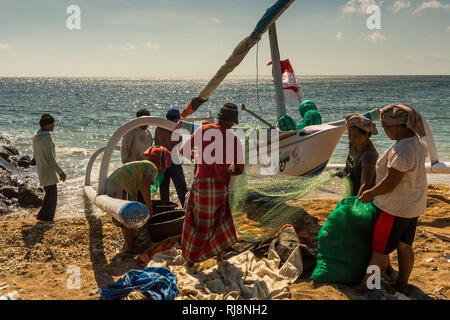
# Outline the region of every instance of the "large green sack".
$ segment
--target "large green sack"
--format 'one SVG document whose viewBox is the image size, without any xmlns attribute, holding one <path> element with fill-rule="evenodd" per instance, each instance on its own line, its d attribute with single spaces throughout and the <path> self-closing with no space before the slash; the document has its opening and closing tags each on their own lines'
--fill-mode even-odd
<svg viewBox="0 0 450 320">
<path fill-rule="evenodd" d="M 328 217 L 326 222 L 319 232 L 318 237 L 318 251 L 316 267 L 311 276 L 311 279 L 317 282 L 324 282 L 353 285 L 359 283 L 364 278 L 372 253 L 372 239 L 373 231 L 376 220 L 377 208 L 371 203 L 365 204 L 358 200 L 358 197 L 348 197 L 339 202 L 336 208 Z"/>
<path fill-rule="evenodd" d="M 287 115 L 283 115 L 285 116 L 280 117 L 278 121 L 278 128 L 282 131 L 288 131 L 295 130 L 296 126 L 296 122 L 289 116 Z"/>
</svg>

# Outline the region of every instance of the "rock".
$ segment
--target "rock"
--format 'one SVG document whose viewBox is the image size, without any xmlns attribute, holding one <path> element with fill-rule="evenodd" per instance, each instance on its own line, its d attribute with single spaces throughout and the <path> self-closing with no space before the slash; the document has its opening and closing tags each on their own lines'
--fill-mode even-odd
<svg viewBox="0 0 450 320">
<path fill-rule="evenodd" d="M 4 159 L 10 163 L 11 159 L 10 161 L 10 155 L 3 146 L 0 146 L 0 157 L 4 158 Z"/>
<path fill-rule="evenodd" d="M 10 211 L 7 205 L 2 201 L 0 201 L 0 215 L 2 214 L 6 214 L 10 213 Z"/>
<path fill-rule="evenodd" d="M 24 206 L 40 207 L 42 204 L 43 200 L 43 196 L 42 192 L 39 191 L 39 188 L 35 187 L 31 187 L 30 185 L 26 184 L 21 184 L 18 189 L 18 197 L 19 205 Z"/>
<path fill-rule="evenodd" d="M 31 167 L 32 166 L 36 166 L 36 161 L 34 157 L 30 162 Z"/>
<path fill-rule="evenodd" d="M 0 189 L 0 194 L 1 194 L 7 198 L 7 199 L 18 198 L 18 188 L 10 186 L 5 186 Z"/>
<path fill-rule="evenodd" d="M 0 136 L 0 145 L 10 145 L 13 143 L 10 140 L 1 135 Z"/>
<path fill-rule="evenodd" d="M 30 167 L 31 163 L 31 160 L 29 156 L 27 155 L 23 156 L 18 160 L 18 166 L 21 167 L 27 168 Z"/>
<path fill-rule="evenodd" d="M 17 149 L 11 145 L 8 146 L 4 145 L 3 144 L 3 148 L 7 150 L 10 154 L 16 156 L 14 155 L 19 155 L 19 153 Z"/>
</svg>

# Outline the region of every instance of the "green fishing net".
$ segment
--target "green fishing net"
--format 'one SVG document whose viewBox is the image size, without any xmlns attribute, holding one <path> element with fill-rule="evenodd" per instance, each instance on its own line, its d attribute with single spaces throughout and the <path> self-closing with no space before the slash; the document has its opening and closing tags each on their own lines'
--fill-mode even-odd
<svg viewBox="0 0 450 320">
<path fill-rule="evenodd" d="M 301 205 L 296 200 L 300 199 L 309 193 L 322 187 L 335 177 L 336 171 L 331 171 L 325 172 L 319 175 L 310 177 L 290 177 L 281 175 L 271 176 L 258 175 L 256 170 L 246 167 L 245 173 L 239 176 L 233 177 L 230 187 L 230 203 L 236 230 L 239 239 L 248 242 L 255 242 L 264 241 L 275 236 L 279 229 L 286 224 L 292 224 L 302 215 L 303 211 Z M 351 195 L 351 185 L 348 178 L 343 178 L 343 189 L 344 197 Z"/>
<path fill-rule="evenodd" d="M 153 194 L 157 192 L 160 185 L 164 179 L 164 173 L 158 173 L 155 183 L 151 186 L 151 193 Z"/>
</svg>

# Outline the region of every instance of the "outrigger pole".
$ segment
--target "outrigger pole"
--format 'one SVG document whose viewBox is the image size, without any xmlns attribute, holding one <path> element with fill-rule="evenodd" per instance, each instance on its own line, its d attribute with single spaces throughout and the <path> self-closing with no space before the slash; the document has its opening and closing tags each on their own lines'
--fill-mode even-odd
<svg viewBox="0 0 450 320">
<path fill-rule="evenodd" d="M 220 85 L 227 75 L 235 69 L 242 61 L 253 46 L 259 41 L 261 37 L 275 22 L 278 18 L 295 0 L 278 0 L 274 5 L 267 10 L 256 26 L 252 33 L 238 44 L 224 64 L 220 68 L 200 93 L 190 101 L 188 105 L 181 113 L 182 118 L 185 118 L 195 112 L 203 103 L 207 101 L 214 90 Z M 274 66 L 279 65 L 279 58 L 277 63 L 273 63 Z"/>
</svg>

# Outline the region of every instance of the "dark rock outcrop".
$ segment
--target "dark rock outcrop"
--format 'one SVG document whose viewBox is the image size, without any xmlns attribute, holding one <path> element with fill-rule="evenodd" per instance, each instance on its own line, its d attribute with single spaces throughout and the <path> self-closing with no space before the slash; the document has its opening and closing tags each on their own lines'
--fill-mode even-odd
<svg viewBox="0 0 450 320">
<path fill-rule="evenodd" d="M 17 206 L 34 207 L 40 207 L 42 204 L 44 196 L 43 189 L 39 187 L 37 176 L 35 170 L 25 170 L 31 165 L 35 164 L 35 159 L 31 160 L 29 156 L 25 155 L 20 156 L 18 151 L 8 139 L 0 135 L 0 157 L 2 157 L 12 165 L 16 167 L 23 168 L 12 173 L 0 166 L 0 214 L 12 213 Z"/>
<path fill-rule="evenodd" d="M 2 214 L 6 214 L 10 213 L 10 209 L 8 207 L 4 202 L 0 201 L 0 215 Z"/>
<path fill-rule="evenodd" d="M 18 187 L 12 186 L 4 186 L 0 188 L 0 194 L 1 194 L 8 199 L 17 198 L 18 198 Z"/>
<path fill-rule="evenodd" d="M 27 168 L 31 166 L 31 160 L 29 156 L 27 155 L 23 156 L 18 160 L 18 166 L 21 167 Z"/>
<path fill-rule="evenodd" d="M 42 191 L 39 190 L 39 188 L 33 187 L 28 184 L 21 184 L 18 189 L 18 199 L 19 205 L 24 206 L 40 207 L 42 204 L 44 195 L 43 195 Z"/>
</svg>

